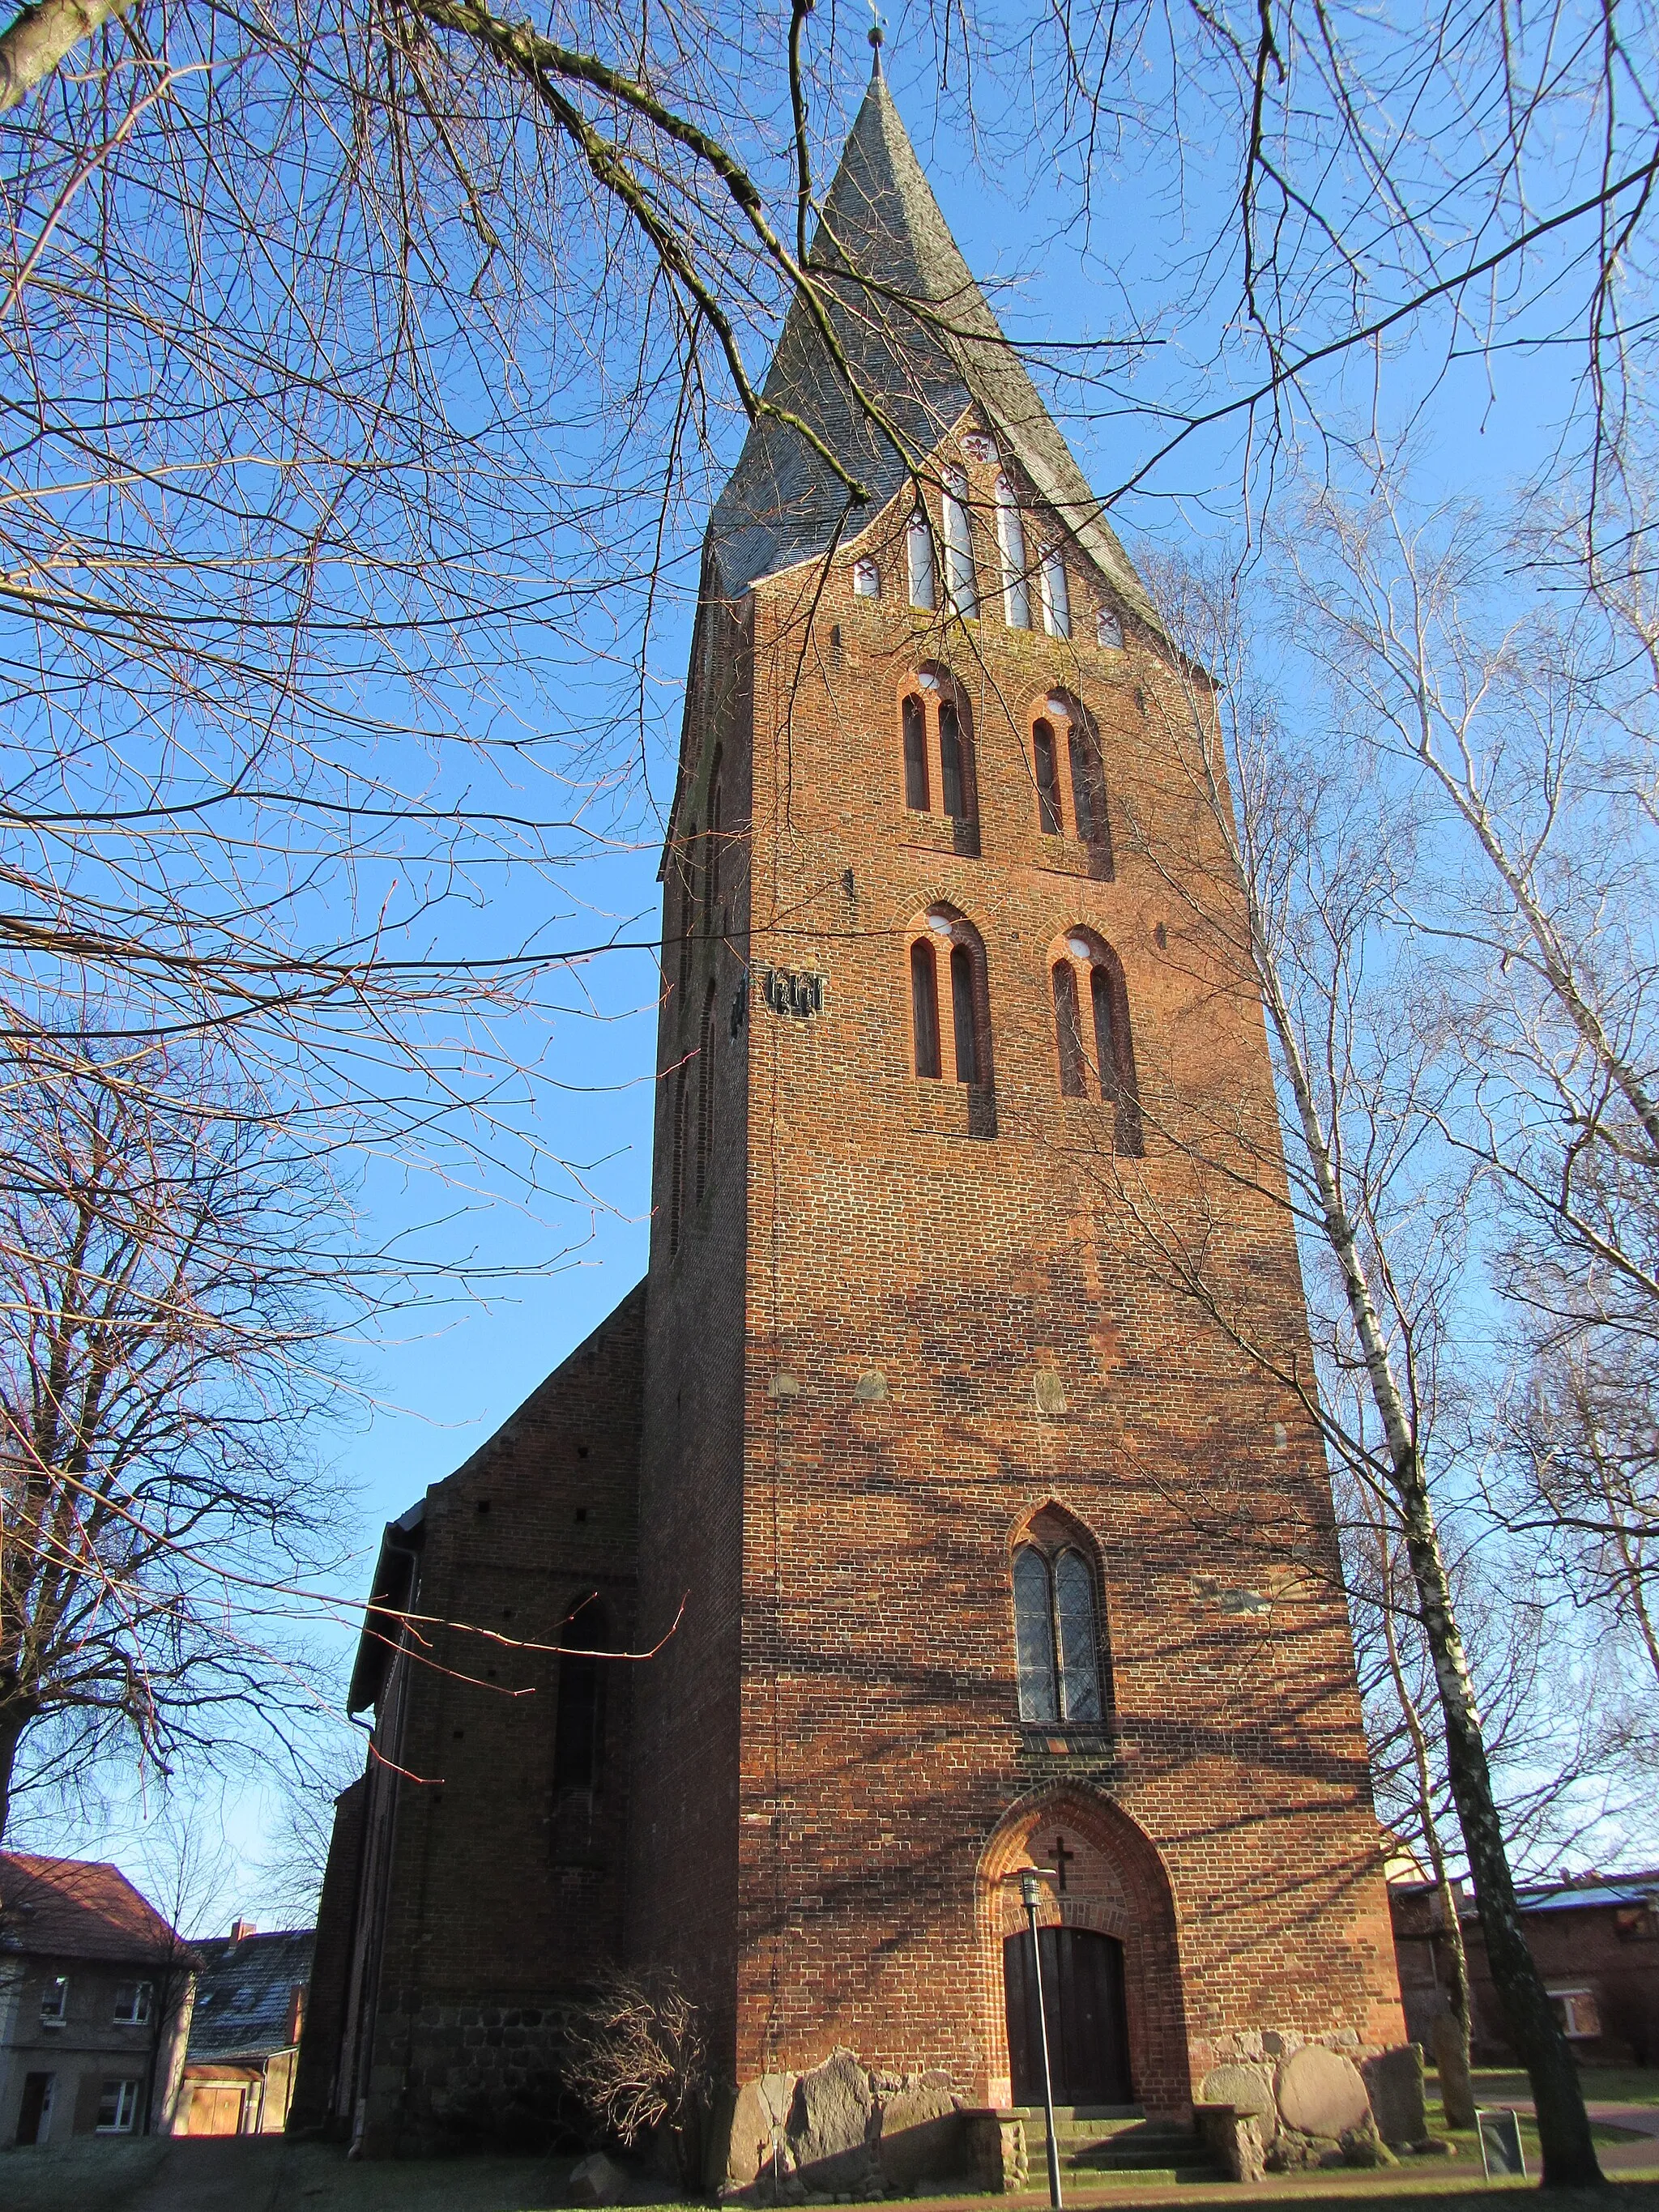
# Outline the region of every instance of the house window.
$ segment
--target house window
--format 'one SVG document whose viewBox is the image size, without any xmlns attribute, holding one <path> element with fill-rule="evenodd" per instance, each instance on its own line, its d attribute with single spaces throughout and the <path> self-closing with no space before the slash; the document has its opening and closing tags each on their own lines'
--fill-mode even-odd
<svg viewBox="0 0 1659 2212">
<path fill-rule="evenodd" d="M 1052 723 L 1040 717 L 1033 725 L 1033 758 L 1038 796 L 1040 826 L 1043 835 L 1060 836 L 1063 827 L 1055 732 Z"/>
<path fill-rule="evenodd" d="M 589 1594 L 569 1609 L 560 1629 L 553 1779 L 555 1789 L 596 1787 L 601 1764 L 605 1659 L 600 1656 L 611 1649 L 605 1607 L 596 1595 Z"/>
<path fill-rule="evenodd" d="M 96 2121 L 96 2132 L 102 2134 L 128 2133 L 132 2131 L 136 2120 L 139 2083 L 135 2080 L 105 2080 L 102 2086 Z"/>
<path fill-rule="evenodd" d="M 1030 628 L 1030 589 L 1023 520 L 1012 484 L 1006 476 L 1000 476 L 996 486 L 996 506 L 998 544 L 1001 570 L 1005 620 L 1010 628 L 1026 630 Z"/>
<path fill-rule="evenodd" d="M 1041 566 L 1041 591 L 1044 627 L 1049 635 L 1068 640 L 1072 633 L 1067 575 L 1060 549 L 1048 547 L 1042 554 Z"/>
<path fill-rule="evenodd" d="M 1579 1988 L 1567 1990 L 1552 1990 L 1548 1991 L 1550 2003 L 1564 2035 L 1570 2040 L 1590 2040 L 1599 2038 L 1601 2029 L 1596 1998 L 1592 1990 Z"/>
<path fill-rule="evenodd" d="M 1025 1542 L 1015 1552 L 1013 1574 L 1019 1717 L 1025 1722 L 1097 1724 L 1104 1716 L 1094 1572 L 1080 1550 L 1068 1544 L 1054 1552 L 1036 1542 Z"/>
<path fill-rule="evenodd" d="M 1113 949 L 1091 930 L 1079 928 L 1061 940 L 1053 957 L 1051 977 L 1055 1017 L 1057 1066 L 1061 1094 L 1085 1097 L 1092 1091 L 1114 1106 L 1114 1151 L 1137 1158 L 1144 1152 L 1144 1139 L 1125 980 L 1121 962 Z M 1092 1032 L 1092 1057 L 1084 1044 L 1082 988 L 1086 988 Z"/>
<path fill-rule="evenodd" d="M 1122 650 L 1124 644 L 1124 634 L 1121 617 L 1115 609 L 1103 605 L 1098 610 L 1097 628 L 1097 643 L 1103 647 L 1114 650 Z"/>
<path fill-rule="evenodd" d="M 906 696 L 902 708 L 906 802 L 908 810 L 926 812 L 930 805 L 925 713 L 921 699 L 914 694 Z"/>
<path fill-rule="evenodd" d="M 40 2009 L 40 2021 L 43 2027 L 60 2027 L 66 2022 L 69 1980 L 67 1976 L 60 1975 L 48 1979 L 42 1994 Z"/>
<path fill-rule="evenodd" d="M 113 2024 L 137 2027 L 147 2026 L 151 2020 L 153 2008 L 153 1985 L 149 1980 L 118 1984 L 113 2011 Z"/>
<path fill-rule="evenodd" d="M 860 559 L 854 563 L 852 574 L 854 596 L 875 599 L 880 596 L 880 577 L 878 564 L 872 559 Z"/>
<path fill-rule="evenodd" d="M 926 514 L 919 507 L 913 513 L 907 528 L 907 555 L 910 604 L 914 608 L 932 611 L 937 607 L 933 536 Z"/>
<path fill-rule="evenodd" d="M 711 1167 L 714 1119 L 714 1049 L 716 984 L 711 978 L 707 989 L 698 1048 L 697 1115 L 696 1196 L 700 1202 L 707 1187 Z"/>
<path fill-rule="evenodd" d="M 951 611 L 964 617 L 977 617 L 978 608 L 970 516 L 967 507 L 968 484 L 964 472 L 951 468 L 944 473 L 942 509 L 947 594 Z"/>
<path fill-rule="evenodd" d="M 939 1080 L 943 1073 L 940 980 L 948 987 L 951 1060 L 956 1082 L 972 1087 L 989 1087 L 989 1026 L 983 949 L 976 931 L 951 908 L 937 908 L 925 915 L 911 944 L 909 955 L 915 1066 L 917 1076 Z"/>
</svg>

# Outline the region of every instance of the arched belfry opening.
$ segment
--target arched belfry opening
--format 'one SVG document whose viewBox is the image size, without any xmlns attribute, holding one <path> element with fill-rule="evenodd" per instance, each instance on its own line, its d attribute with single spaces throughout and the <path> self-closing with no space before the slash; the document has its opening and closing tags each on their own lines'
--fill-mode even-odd
<svg viewBox="0 0 1659 2212">
<path fill-rule="evenodd" d="M 1024 1800 L 1003 1818 L 981 1855 L 979 1909 L 986 1993 L 985 2045 L 989 2100 L 1000 2105 L 1041 2102 L 1042 2089 L 1033 1972 L 1020 1878 L 1030 1869 L 1044 1869 L 1038 1917 L 1050 2063 L 1057 2105 L 1141 2106 L 1149 2115 L 1186 2119 L 1190 2116 L 1191 2081 L 1174 1902 L 1162 1858 L 1144 1831 L 1108 1796 L 1086 1785 L 1062 1784 Z"/>
</svg>

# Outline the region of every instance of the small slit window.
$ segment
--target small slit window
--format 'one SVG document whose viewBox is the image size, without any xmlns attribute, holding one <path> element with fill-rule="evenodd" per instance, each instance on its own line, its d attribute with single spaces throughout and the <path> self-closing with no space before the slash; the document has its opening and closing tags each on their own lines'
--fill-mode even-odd
<svg viewBox="0 0 1659 2212">
<path fill-rule="evenodd" d="M 937 601 L 933 535 L 926 514 L 919 508 L 911 516 L 906 533 L 909 601 L 913 607 L 929 611 L 935 611 Z"/>
<path fill-rule="evenodd" d="M 1030 629 L 1030 589 L 1024 523 L 1012 483 L 1005 475 L 998 478 L 996 491 L 998 545 L 1001 570 L 1005 621 L 1009 628 L 1024 630 Z"/>
<path fill-rule="evenodd" d="M 1041 566 L 1041 586 L 1044 628 L 1048 635 L 1066 640 L 1072 635 L 1068 580 L 1063 557 L 1058 547 L 1050 547 L 1043 551 Z"/>
</svg>

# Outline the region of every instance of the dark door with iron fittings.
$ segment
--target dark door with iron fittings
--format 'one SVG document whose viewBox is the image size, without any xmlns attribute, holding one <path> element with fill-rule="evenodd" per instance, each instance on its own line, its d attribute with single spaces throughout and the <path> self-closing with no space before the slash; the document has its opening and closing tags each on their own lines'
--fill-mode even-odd
<svg viewBox="0 0 1659 2212">
<path fill-rule="evenodd" d="M 1122 1946 L 1112 1937 L 1079 1928 L 1044 1927 L 1039 1934 L 1054 2102 L 1058 2106 L 1112 2106 L 1129 2103 L 1133 2097 L 1125 2008 Z M 1037 2106 L 1043 2099 L 1038 2004 L 1029 1929 L 1004 1939 L 1005 1986 L 1013 2100 L 1018 2105 Z"/>
</svg>

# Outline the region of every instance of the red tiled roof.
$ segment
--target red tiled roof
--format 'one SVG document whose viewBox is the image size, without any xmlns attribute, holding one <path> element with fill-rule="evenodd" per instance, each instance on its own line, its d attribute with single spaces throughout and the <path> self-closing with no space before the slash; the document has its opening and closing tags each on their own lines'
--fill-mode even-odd
<svg viewBox="0 0 1659 2212">
<path fill-rule="evenodd" d="M 70 1859 L 0 1852 L 0 1951 L 137 1962 L 166 1955 L 179 1943 L 173 1929 L 114 1865 Z"/>
</svg>

